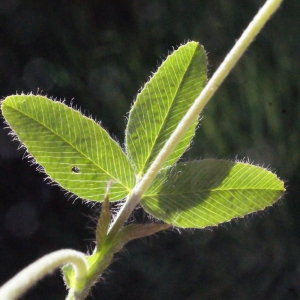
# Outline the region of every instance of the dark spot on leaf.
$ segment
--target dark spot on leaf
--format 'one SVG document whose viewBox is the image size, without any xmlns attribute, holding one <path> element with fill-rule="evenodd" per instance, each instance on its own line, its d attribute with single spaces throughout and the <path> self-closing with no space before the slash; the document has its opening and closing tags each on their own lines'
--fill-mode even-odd
<svg viewBox="0 0 300 300">
<path fill-rule="evenodd" d="M 73 166 L 72 168 L 72 172 L 75 173 L 80 173 L 80 170 L 77 166 Z"/>
<path fill-rule="evenodd" d="M 286 114 L 287 110 L 286 109 L 282 109 L 282 114 Z"/>
</svg>

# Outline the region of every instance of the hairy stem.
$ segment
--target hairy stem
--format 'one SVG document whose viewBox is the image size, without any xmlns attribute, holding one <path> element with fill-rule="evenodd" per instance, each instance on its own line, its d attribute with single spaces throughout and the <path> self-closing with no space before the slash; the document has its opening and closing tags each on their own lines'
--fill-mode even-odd
<svg viewBox="0 0 300 300">
<path fill-rule="evenodd" d="M 259 32 L 271 16 L 279 6 L 283 0 L 268 0 L 258 13 L 232 49 L 196 100 L 170 137 L 146 173 L 135 187 L 115 219 L 110 229 L 109 234 L 112 238 L 120 229 L 140 200 L 142 196 L 154 179 L 166 160 L 180 141 L 190 126 L 198 117 L 204 107 L 213 95 Z M 87 261 L 82 253 L 72 250 L 60 250 L 47 255 L 43 257 L 27 267 L 6 283 L 0 289 L 0 299 L 12 300 L 18 298 L 36 282 L 55 269 L 63 264 L 68 263 L 72 264 L 75 270 L 76 278 L 75 288 L 71 290 L 67 299 L 75 299 L 85 285 L 87 270 Z"/>
<path fill-rule="evenodd" d="M 200 94 L 196 99 L 194 103 L 180 122 L 146 173 L 135 187 L 119 212 L 110 229 L 112 233 L 117 232 L 123 225 L 135 207 L 139 202 L 144 192 L 146 191 L 169 156 L 180 141 L 192 123 L 196 120 L 203 109 L 240 58 L 256 36 L 280 5 L 283 0 L 268 0 L 265 4 L 259 11 L 242 35 L 230 52 L 228 54 L 218 69 L 214 74 Z"/>
<path fill-rule="evenodd" d="M 49 254 L 39 259 L 24 269 L 3 285 L 0 289 L 0 299 L 10 300 L 17 299 L 32 286 L 39 280 L 60 266 L 66 263 L 71 263 L 74 267 L 75 272 L 76 276 L 76 279 L 80 286 L 82 285 L 85 279 L 87 272 L 87 263 L 84 254 L 75 250 L 63 249 Z"/>
</svg>

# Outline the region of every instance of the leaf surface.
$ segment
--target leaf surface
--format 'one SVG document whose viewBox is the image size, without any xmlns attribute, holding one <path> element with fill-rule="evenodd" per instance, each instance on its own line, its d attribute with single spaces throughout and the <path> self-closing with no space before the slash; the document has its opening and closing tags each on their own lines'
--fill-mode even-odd
<svg viewBox="0 0 300 300">
<path fill-rule="evenodd" d="M 175 129 L 179 122 L 186 113 L 203 88 L 206 82 L 206 69 L 207 63 L 205 51 L 197 42 L 190 42 L 180 47 L 169 56 L 139 94 L 130 112 L 126 133 L 126 147 L 127 153 L 134 165 L 136 174 L 140 177 L 145 173 L 167 140 Z M 188 147 L 193 136 L 198 120 L 195 120 L 181 141 L 174 150 L 163 167 L 169 166 L 176 162 Z"/>
<path fill-rule="evenodd" d="M 109 135 L 104 129 L 93 120 L 84 116 L 80 112 L 73 109 L 60 102 L 53 101 L 43 96 L 35 95 L 17 95 L 7 97 L 2 103 L 2 112 L 8 124 L 36 161 L 52 179 L 65 189 L 86 200 L 103 201 L 107 184 L 111 179 L 113 182 L 110 192 L 110 201 L 123 199 L 130 191 L 135 183 L 135 178 L 131 164 L 120 147 Z"/>
<path fill-rule="evenodd" d="M 159 219 L 176 226 L 186 228 L 190 227 L 195 228 L 202 228 L 208 226 L 213 226 L 230 220 L 237 217 L 242 217 L 246 214 L 264 209 L 265 207 L 273 204 L 284 192 L 284 184 L 272 173 L 265 169 L 246 163 L 234 162 L 223 160 L 204 160 L 184 163 L 179 163 L 173 167 L 164 170 L 159 174 L 142 199 L 141 204 L 147 212 Z"/>
</svg>

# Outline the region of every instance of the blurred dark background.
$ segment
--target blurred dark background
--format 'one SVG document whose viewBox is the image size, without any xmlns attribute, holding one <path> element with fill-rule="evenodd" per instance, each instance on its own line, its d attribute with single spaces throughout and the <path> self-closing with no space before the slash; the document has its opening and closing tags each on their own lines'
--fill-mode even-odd
<svg viewBox="0 0 300 300">
<path fill-rule="evenodd" d="M 300 0 L 286 0 L 249 49 L 206 108 L 191 150 L 185 155 L 189 159 L 213 158 L 236 159 L 249 158 L 253 163 L 270 167 L 286 182 L 287 194 L 272 207 L 242 219 L 204 230 L 170 231 L 129 243 L 92 291 L 93 299 L 146 299 L 150 300 L 169 299 L 175 300 L 218 299 L 300 299 L 300 174 L 300 112 L 299 89 L 300 51 Z M 0 0 L 0 94 L 2 98 L 15 93 L 41 92 L 55 98 L 71 101 L 87 113 L 97 118 L 123 144 L 127 113 L 139 89 L 172 49 L 189 40 L 195 40 L 203 44 L 208 54 L 210 77 L 264 1 L 262 0 L 131 0 L 84 0 L 43 0 Z M 99 211 L 99 204 L 87 205 L 69 200 L 59 188 L 45 183 L 44 178 L 24 157 L 24 150 L 17 150 L 19 143 L 11 141 L 2 119 L 0 131 L 0 285 L 24 267 L 43 255 L 62 248 L 73 248 L 87 253 L 93 248 L 95 220 Z M 66 292 L 59 271 L 42 280 L 21 299 L 64 299 Z M 148 221 L 140 208 L 134 213 L 137 221 Z"/>
</svg>

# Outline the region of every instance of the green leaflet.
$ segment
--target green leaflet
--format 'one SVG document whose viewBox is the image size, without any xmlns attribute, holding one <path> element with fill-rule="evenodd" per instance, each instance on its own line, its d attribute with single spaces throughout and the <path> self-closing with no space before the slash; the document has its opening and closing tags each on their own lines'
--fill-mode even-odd
<svg viewBox="0 0 300 300">
<path fill-rule="evenodd" d="M 183 163 L 179 163 L 173 167 L 164 170 L 159 174 L 142 199 L 141 203 L 145 210 L 157 218 L 174 225 L 185 228 L 189 227 L 200 228 L 216 225 L 220 223 L 225 222 L 237 217 L 242 217 L 246 214 L 263 209 L 267 206 L 271 205 L 284 193 L 284 183 L 273 174 L 265 169 L 246 163 L 233 162 L 222 160 L 211 160 L 206 160 Z"/>
<path fill-rule="evenodd" d="M 197 42 L 189 42 L 170 55 L 143 89 L 130 112 L 126 133 L 126 148 L 129 158 L 124 153 L 117 143 L 97 123 L 62 103 L 53 101 L 43 96 L 27 95 L 8 96 L 2 103 L 2 111 L 6 121 L 36 161 L 50 177 L 65 189 L 86 200 L 103 201 L 107 182 L 113 181 L 109 196 L 111 201 L 121 200 L 130 193 L 136 182 L 149 167 L 178 124 L 202 89 L 206 81 L 206 58 L 204 49 Z M 141 204 L 147 212 L 167 223 L 182 227 L 192 227 L 199 228 L 216 225 L 261 209 L 275 202 L 284 193 L 284 184 L 272 173 L 262 168 L 248 164 L 219 160 L 207 160 L 182 163 L 172 166 L 180 157 L 189 145 L 194 133 L 198 119 L 193 124 L 167 160 L 163 168 L 141 200 Z M 99 237 L 106 233 L 99 232 Z"/>
<path fill-rule="evenodd" d="M 118 144 L 109 136 L 107 132 L 91 119 L 84 116 L 79 112 L 59 102 L 55 102 L 43 96 L 27 95 L 8 96 L 2 103 L 2 110 L 4 117 L 19 139 L 26 146 L 27 150 L 42 167 L 52 180 L 57 182 L 65 189 L 84 199 L 99 201 L 103 201 L 108 180 L 114 181 L 110 190 L 110 201 L 119 200 L 125 197 L 131 190 L 135 183 L 135 177 L 130 162 Z"/>
<path fill-rule="evenodd" d="M 126 147 L 127 153 L 134 166 L 136 174 L 140 177 L 147 170 L 174 130 L 203 88 L 206 82 L 206 69 L 207 63 L 205 51 L 197 42 L 190 42 L 178 48 L 170 55 L 138 95 L 135 103 L 130 112 L 126 133 Z M 198 120 L 193 124 L 165 163 L 164 167 L 170 166 L 177 161 L 189 145 L 194 133 Z"/>
</svg>

